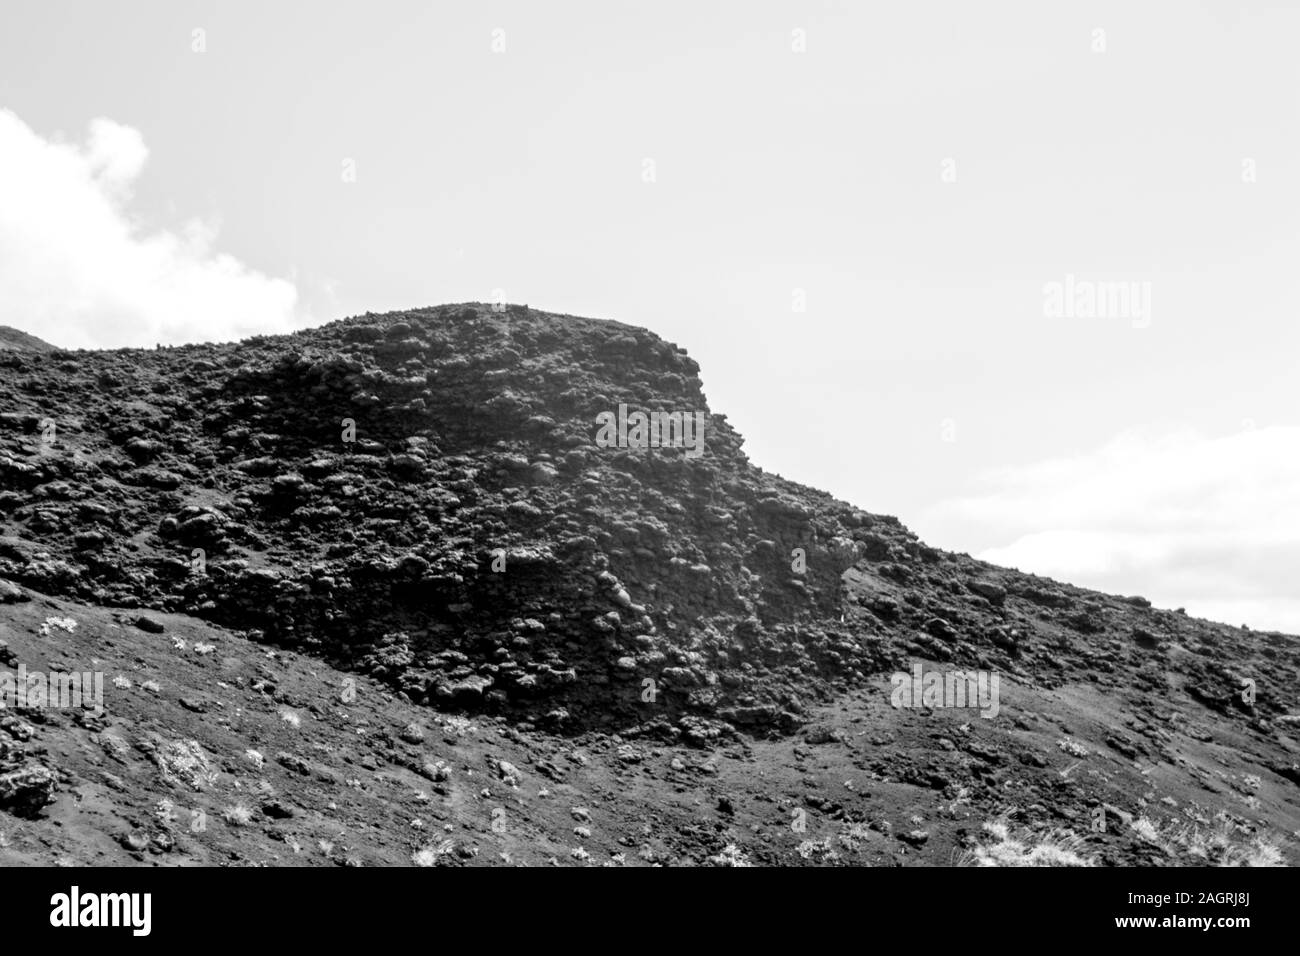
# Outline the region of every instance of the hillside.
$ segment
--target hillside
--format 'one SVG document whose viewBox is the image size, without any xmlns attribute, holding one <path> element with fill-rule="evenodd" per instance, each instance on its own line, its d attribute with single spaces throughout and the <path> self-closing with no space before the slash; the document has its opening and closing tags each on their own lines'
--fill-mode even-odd
<svg viewBox="0 0 1300 956">
<path fill-rule="evenodd" d="M 462 305 L 349 319 L 299 334 L 229 344 L 102 352 L 0 350 L 0 580 L 0 629 L 15 667 L 104 671 L 104 718 L 30 707 L 0 721 L 13 740 L 0 751 L 0 824 L 15 862 L 155 860 L 163 862 L 548 862 L 951 862 L 1014 856 L 1016 837 L 1038 846 L 1062 829 L 1068 852 L 1104 863 L 1295 861 L 1300 802 L 1294 691 L 1300 666 L 1296 638 L 1226 627 L 928 548 L 901 524 L 762 471 L 744 456 L 741 437 L 706 403 L 697 365 L 682 349 L 640 328 L 519 308 Z M 994 708 L 900 706 L 892 674 L 973 671 L 1000 680 Z M 606 447 L 621 407 L 704 424 L 678 447 Z M 207 829 L 193 834 L 154 814 L 159 801 L 205 809 Z M 70 633 L 47 619 L 78 621 Z"/>
<path fill-rule="evenodd" d="M 0 325 L 0 349 L 45 352 L 55 351 L 55 347 L 34 336 L 11 327 Z"/>
</svg>

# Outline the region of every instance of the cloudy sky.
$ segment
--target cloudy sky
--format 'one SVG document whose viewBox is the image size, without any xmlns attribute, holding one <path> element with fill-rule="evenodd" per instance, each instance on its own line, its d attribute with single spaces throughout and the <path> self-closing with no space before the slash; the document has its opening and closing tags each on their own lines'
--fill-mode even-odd
<svg viewBox="0 0 1300 956">
<path fill-rule="evenodd" d="M 283 331 L 361 312 L 494 298 L 648 326 L 700 359 L 711 406 L 732 416 L 757 464 L 901 519 L 933 544 L 1236 624 L 1300 631 L 1300 411 L 1296 382 L 1300 280 L 1300 7 L 1288 2 L 954 2 L 364 3 L 136 2 L 129 5 L 7 0 L 0 38 L 0 320 L 69 348 L 174 343 Z"/>
</svg>

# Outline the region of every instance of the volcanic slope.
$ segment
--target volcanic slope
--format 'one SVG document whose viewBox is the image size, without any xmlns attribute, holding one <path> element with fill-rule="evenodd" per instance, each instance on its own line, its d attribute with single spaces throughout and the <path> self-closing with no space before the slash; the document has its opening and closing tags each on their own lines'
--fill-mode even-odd
<svg viewBox="0 0 1300 956">
<path fill-rule="evenodd" d="M 56 351 L 55 347 L 34 336 L 9 326 L 0 326 L 0 349 L 19 350 L 43 352 Z"/>
<path fill-rule="evenodd" d="M 353 318 L 289 336 L 155 350 L 0 352 L 0 575 L 11 660 L 33 670 L 113 660 L 104 698 L 109 724 L 47 708 L 17 709 L 0 762 L 0 802 L 35 839 L 28 861 L 77 855 L 40 830 L 79 787 L 95 786 L 105 815 L 76 825 L 125 838 L 99 850 L 164 857 L 149 841 L 155 804 L 202 794 L 234 860 L 268 859 L 225 800 L 240 797 L 264 836 L 362 793 L 395 773 L 411 791 L 454 774 L 496 776 L 540 829 L 525 838 L 567 862 L 587 862 L 562 820 L 540 794 L 578 773 L 615 812 L 628 812 L 662 846 L 646 855 L 636 833 L 604 834 L 607 854 L 670 862 L 933 862 L 1018 860 L 1022 854 L 1105 862 L 1292 861 L 1300 814 L 1294 691 L 1300 666 L 1294 637 L 1225 627 L 927 548 L 894 518 L 874 515 L 751 466 L 725 416 L 709 411 L 694 360 L 649 332 L 611 322 L 476 304 Z M 523 860 L 522 845 L 476 856 L 493 841 L 429 841 L 428 830 L 360 806 L 294 835 L 343 846 L 324 831 L 342 825 L 369 862 Z M 679 447 L 602 447 L 597 420 L 622 405 L 633 411 L 706 415 L 700 456 Z M 921 666 L 945 676 L 972 671 L 999 678 L 998 708 L 898 707 L 889 675 Z M 427 736 L 465 724 L 492 728 L 502 745 L 427 768 Z M 493 805 L 444 791 L 424 794 L 444 826 L 494 829 Z M 278 862 L 340 861 L 340 854 L 274 850 Z M 355 719 L 381 723 L 380 747 L 364 746 Z M 212 863 L 211 838 L 177 857 Z M 196 645 L 239 648 L 227 658 L 188 650 Z M 304 750 L 335 755 L 319 773 Z M 48 618 L 84 622 L 68 635 Z"/>
</svg>

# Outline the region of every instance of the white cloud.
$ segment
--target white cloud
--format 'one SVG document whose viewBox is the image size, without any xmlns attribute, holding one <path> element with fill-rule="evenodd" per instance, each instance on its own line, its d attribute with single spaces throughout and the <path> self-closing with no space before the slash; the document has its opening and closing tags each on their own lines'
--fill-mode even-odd
<svg viewBox="0 0 1300 956">
<path fill-rule="evenodd" d="M 918 528 L 926 538 L 952 547 L 955 538 L 992 544 L 976 554 L 981 559 L 1112 593 L 1143 594 L 1161 607 L 1184 607 L 1195 616 L 1300 634 L 1300 427 L 1267 427 L 1211 438 L 1187 429 L 1161 435 L 1130 431 L 1095 451 L 991 472 L 979 479 L 986 490 L 930 508 Z"/>
<path fill-rule="evenodd" d="M 93 120 L 83 146 L 43 139 L 12 112 L 0 110 L 0 324 L 12 325 L 66 348 L 132 346 L 235 339 L 253 334 L 289 331 L 302 325 L 295 316 L 299 294 L 291 281 L 267 276 L 214 249 L 215 226 L 191 219 L 176 230 L 143 231 L 133 222 L 129 207 L 133 188 L 149 155 L 140 132 L 105 118 Z"/>
</svg>

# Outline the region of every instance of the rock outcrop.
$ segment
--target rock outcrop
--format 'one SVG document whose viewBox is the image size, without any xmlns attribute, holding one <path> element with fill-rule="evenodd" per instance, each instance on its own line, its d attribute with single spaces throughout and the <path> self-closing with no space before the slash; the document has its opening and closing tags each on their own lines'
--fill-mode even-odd
<svg viewBox="0 0 1300 956">
<path fill-rule="evenodd" d="M 894 518 L 872 514 L 754 467 L 725 416 L 708 408 L 696 363 L 673 342 L 612 322 L 477 304 L 348 319 L 289 336 L 169 349 L 0 354 L 0 575 L 40 591 L 107 605 L 189 614 L 381 679 L 418 704 L 500 713 L 563 732 L 660 722 L 669 733 L 716 733 L 718 721 L 756 731 L 793 729 L 809 701 L 825 700 L 914 654 L 1055 681 L 1071 670 L 1094 682 L 1138 655 L 1163 655 L 1174 634 L 1210 650 L 1225 630 L 927 548 Z M 1230 701 L 1236 677 L 1204 661 L 1196 683 L 1209 700 Z M 1272 683 L 1295 676 L 1293 652 L 1279 674 L 1254 677 Z M 1284 693 L 1273 693 L 1257 706 L 1282 712 Z M 1269 639 L 1237 631 L 1234 641 L 1253 646 Z M 639 432 L 638 413 L 655 417 L 656 430 Z"/>
<path fill-rule="evenodd" d="M 695 715 L 730 715 L 750 726 L 794 723 L 801 699 L 880 668 L 881 643 L 837 633 L 845 572 L 861 555 L 916 552 L 916 540 L 895 519 L 875 516 L 752 467 L 726 417 L 708 409 L 695 362 L 674 344 L 616 323 L 481 306 L 454 307 L 352 319 L 288 337 L 155 350 L 4 355 L 0 407 L 0 573 L 44 591 L 124 606 L 189 612 L 384 678 L 418 702 L 506 710 L 573 727 Z M 599 417 L 623 407 L 634 426 L 626 446 L 599 444 Z M 670 441 L 681 415 L 705 422 L 697 453 Z M 637 412 L 669 414 L 662 441 L 636 439 Z"/>
</svg>

